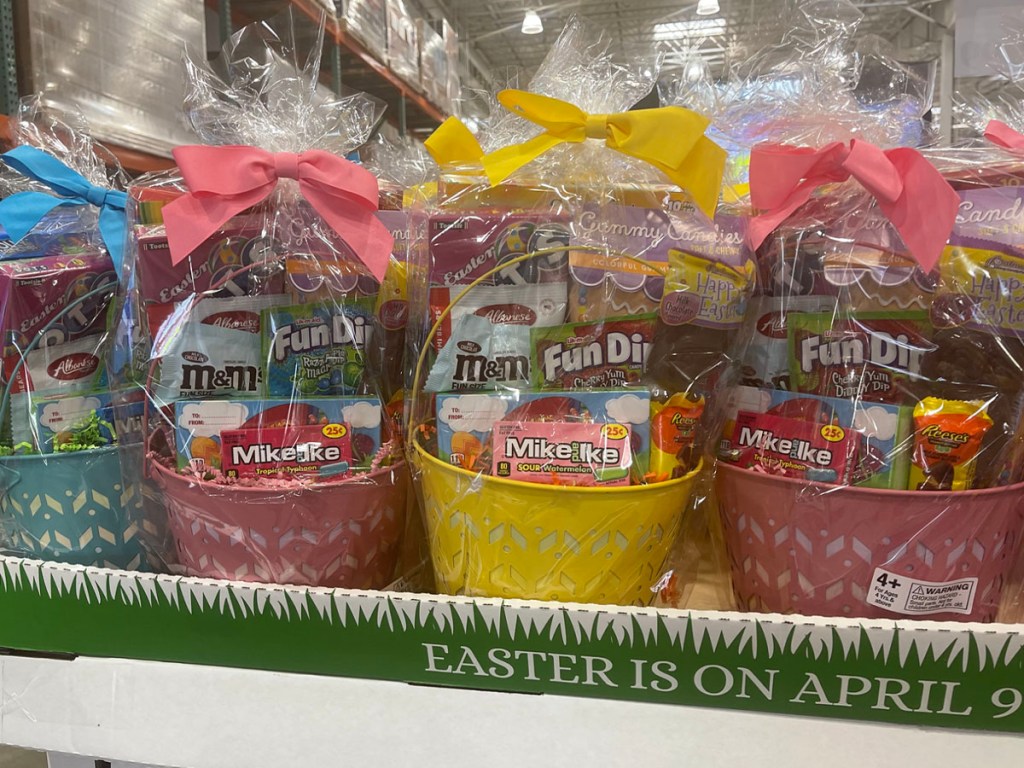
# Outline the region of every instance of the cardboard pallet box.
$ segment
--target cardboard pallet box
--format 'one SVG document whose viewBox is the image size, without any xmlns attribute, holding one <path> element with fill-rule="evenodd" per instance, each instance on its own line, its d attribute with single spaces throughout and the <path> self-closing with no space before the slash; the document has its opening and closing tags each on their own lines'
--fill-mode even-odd
<svg viewBox="0 0 1024 768">
<path fill-rule="evenodd" d="M 420 86 L 429 99 L 443 109 L 447 100 L 448 66 L 443 37 L 431 27 L 429 23 L 422 19 L 417 19 L 417 32 L 420 49 Z"/>
<path fill-rule="evenodd" d="M 0 559 L 0 611 L 8 620 L 0 624 L 0 646 L 17 651 L 146 660 L 386 680 L 450 687 L 590 697 L 953 728 L 1024 732 L 1024 626 L 848 619 L 570 604 L 253 584 L 100 569 L 4 557 Z"/>
<path fill-rule="evenodd" d="M 369 52 L 382 61 L 387 61 L 387 13 L 385 0 L 335 0 L 337 18 L 340 26 L 364 44 Z"/>
<path fill-rule="evenodd" d="M 416 20 L 403 0 L 387 0 L 387 62 L 389 67 L 409 84 L 419 88 L 420 84 L 419 69 L 419 47 Z"/>
</svg>

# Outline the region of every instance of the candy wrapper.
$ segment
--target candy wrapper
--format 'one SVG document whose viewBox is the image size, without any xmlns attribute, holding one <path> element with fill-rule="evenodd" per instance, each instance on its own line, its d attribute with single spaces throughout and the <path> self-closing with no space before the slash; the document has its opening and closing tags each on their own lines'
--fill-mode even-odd
<svg viewBox="0 0 1024 768">
<path fill-rule="evenodd" d="M 25 98 L 12 125 L 15 148 L 2 155 L 4 198 L 0 203 L 0 223 L 10 237 L 0 260 L 0 320 L 3 344 L 0 372 L 0 513 L 5 549 L 22 556 L 120 568 L 148 568 L 136 531 L 144 525 L 138 480 L 122 481 L 122 462 L 130 459 L 123 436 L 126 426 L 115 412 L 105 364 L 112 335 L 112 302 L 122 257 L 126 201 L 121 170 L 106 151 L 92 143 L 82 117 L 47 109 L 38 97 Z"/>
<path fill-rule="evenodd" d="M 411 240 L 411 224 L 406 202 L 414 190 L 436 177 L 437 167 L 421 143 L 398 135 L 390 125 L 383 124 L 377 134 L 360 149 L 360 157 L 365 166 L 378 177 L 381 189 L 379 219 L 388 229 L 393 239 L 392 256 L 375 303 L 376 325 L 379 333 L 374 334 L 367 349 L 368 364 L 380 372 L 380 382 L 388 413 L 395 425 L 395 437 L 401 439 L 403 427 L 405 383 L 404 358 L 408 317 L 408 250 Z"/>
<path fill-rule="evenodd" d="M 125 389 L 142 389 L 144 405 L 138 437 L 143 456 L 131 472 L 142 474 L 166 525 L 165 564 L 174 571 L 207 577 L 362 588 L 380 588 L 392 582 L 406 513 L 406 476 L 396 428 L 384 410 L 397 385 L 370 350 L 383 345 L 403 313 L 387 308 L 401 297 L 393 276 L 397 226 L 387 220 L 377 177 L 345 157 L 365 143 L 381 119 L 382 107 L 364 93 L 333 94 L 318 83 L 324 28 L 311 40 L 295 34 L 299 20 L 288 11 L 272 20 L 243 28 L 228 41 L 216 61 L 187 56 L 186 116 L 204 145 L 176 148 L 177 170 L 136 180 L 129 192 L 129 235 L 114 376 Z"/>
<path fill-rule="evenodd" d="M 1016 187 L 998 185 L 990 165 L 945 151 L 924 154 L 892 140 L 876 143 L 857 137 L 821 144 L 807 142 L 801 129 L 790 142 L 754 145 L 750 162 L 750 199 L 755 212 L 748 229 L 751 247 L 757 247 L 758 289 L 736 352 L 740 367 L 722 429 L 716 490 L 737 599 L 743 609 L 863 617 L 994 620 L 1020 541 L 1022 515 L 1020 429 L 1022 348 L 1014 317 L 1016 274 L 1011 264 L 1022 241 Z M 855 114 L 838 122 L 856 124 Z"/>
<path fill-rule="evenodd" d="M 702 470 L 711 432 L 704 414 L 713 411 L 755 274 L 741 216 L 732 211 L 715 216 L 725 154 L 702 134 L 708 123 L 700 114 L 680 108 L 626 111 L 654 87 L 659 61 L 655 54 L 620 57 L 606 34 L 575 18 L 567 25 L 527 88 L 501 90 L 479 141 L 452 118 L 425 143 L 443 168 L 433 187 L 421 187 L 413 207 L 410 281 L 408 450 L 421 497 L 438 587 L 449 593 L 616 603 L 649 603 L 675 540 L 700 534 L 699 516 L 689 513 L 703 495 Z M 684 592 L 693 562 L 677 569 Z"/>
</svg>

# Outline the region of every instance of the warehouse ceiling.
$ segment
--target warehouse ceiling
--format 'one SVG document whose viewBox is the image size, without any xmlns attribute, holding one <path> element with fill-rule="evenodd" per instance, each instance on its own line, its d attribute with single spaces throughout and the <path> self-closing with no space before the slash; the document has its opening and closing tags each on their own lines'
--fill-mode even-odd
<svg viewBox="0 0 1024 768">
<path fill-rule="evenodd" d="M 462 40 L 469 43 L 472 61 L 482 80 L 503 79 L 509 66 L 530 73 L 537 67 L 569 17 L 576 13 L 602 26 L 627 45 L 655 41 L 678 58 L 696 50 L 715 72 L 765 45 L 777 43 L 801 16 L 799 6 L 805 14 L 822 15 L 840 6 L 847 18 L 863 14 L 857 29 L 858 36 L 874 34 L 893 41 L 917 21 L 917 25 L 940 5 L 942 0 L 854 0 L 848 3 L 824 0 L 717 0 L 721 11 L 712 15 L 697 15 L 697 2 L 690 0 L 495 0 L 421 0 L 421 5 L 454 19 Z M 527 36 L 521 30 L 526 11 L 534 10 L 543 20 L 544 32 Z M 935 58 L 934 49 L 911 51 L 913 58 Z"/>
</svg>

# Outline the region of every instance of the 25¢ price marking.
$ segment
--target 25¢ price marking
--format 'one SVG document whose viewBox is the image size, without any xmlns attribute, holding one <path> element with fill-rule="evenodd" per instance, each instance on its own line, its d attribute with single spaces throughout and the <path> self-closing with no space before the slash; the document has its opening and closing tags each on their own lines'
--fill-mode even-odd
<svg viewBox="0 0 1024 768">
<path fill-rule="evenodd" d="M 845 438 L 845 432 L 843 428 L 836 424 L 828 424 L 821 427 L 820 433 L 823 439 L 829 442 L 839 442 Z"/>
<path fill-rule="evenodd" d="M 601 430 L 603 436 L 609 440 L 620 440 L 628 436 L 628 431 L 626 427 L 620 424 L 610 423 L 603 426 Z"/>
</svg>

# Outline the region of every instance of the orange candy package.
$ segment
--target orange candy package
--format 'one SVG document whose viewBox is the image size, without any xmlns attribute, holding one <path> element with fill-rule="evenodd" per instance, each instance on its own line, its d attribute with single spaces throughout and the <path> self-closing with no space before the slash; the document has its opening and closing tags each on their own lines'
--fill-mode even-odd
<svg viewBox="0 0 1024 768">
<path fill-rule="evenodd" d="M 984 437 L 993 424 L 983 401 L 959 401 L 926 396 L 914 409 L 915 434 L 908 488 L 912 490 L 969 490 L 973 485 L 976 462 Z"/>
</svg>

